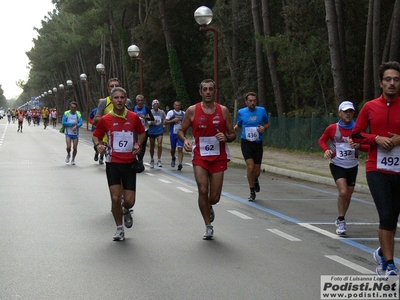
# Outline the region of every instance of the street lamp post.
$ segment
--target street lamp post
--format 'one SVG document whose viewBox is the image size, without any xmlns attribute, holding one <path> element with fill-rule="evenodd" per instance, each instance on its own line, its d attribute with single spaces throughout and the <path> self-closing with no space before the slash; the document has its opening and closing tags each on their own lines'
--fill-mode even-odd
<svg viewBox="0 0 400 300">
<path fill-rule="evenodd" d="M 48 93 L 50 101 L 50 107 L 53 102 L 52 92 L 53 94 L 53 92 L 50 88 L 47 93 Z"/>
<path fill-rule="evenodd" d="M 48 100 L 47 99 L 48 92 L 44 91 L 46 92 L 43 92 L 44 98 L 43 105 L 44 107 L 46 103 L 44 102 Z"/>
<path fill-rule="evenodd" d="M 73 82 L 72 80 L 67 80 L 66 82 L 68 87 L 72 87 L 73 90 L 74 100 L 78 97 L 76 97 L 76 92 L 74 87 Z M 69 103 L 65 102 L 66 108 L 67 111 L 68 109 L 68 104 Z"/>
<path fill-rule="evenodd" d="M 211 9 L 205 6 L 201 6 L 194 12 L 194 16 L 195 20 L 200 26 L 200 31 L 212 31 L 214 34 L 214 79 L 216 88 L 215 92 L 215 96 L 216 102 L 219 102 L 219 93 L 218 88 L 219 88 L 218 65 L 218 32 L 216 28 L 207 26 L 212 22 L 213 16 L 213 14 Z"/>
<path fill-rule="evenodd" d="M 59 110 L 57 109 L 58 118 L 58 122 L 60 123 L 62 122 L 61 115 L 62 117 L 61 112 L 61 110 L 64 106 L 66 102 L 66 95 L 65 86 L 63 84 L 59 84 L 59 89 L 61 90 L 63 94 L 63 98 L 62 105 L 61 104 Z"/>
<path fill-rule="evenodd" d="M 107 88 L 107 80 L 106 76 L 105 67 L 103 64 L 100 63 L 96 65 L 96 69 L 97 71 L 101 76 L 101 86 L 104 87 L 100 90 L 102 91 L 101 94 L 102 98 L 106 98 L 107 96 L 108 91 Z"/>
<path fill-rule="evenodd" d="M 57 110 L 58 108 L 58 106 L 59 98 L 57 93 L 58 91 L 56 87 L 52 87 L 54 88 L 52 89 L 54 94 L 54 100 L 55 100 L 54 104 L 55 104 L 54 106 Z"/>
<path fill-rule="evenodd" d="M 89 115 L 89 89 L 88 85 L 87 76 L 85 73 L 82 73 L 80 76 L 80 80 L 85 84 L 86 90 L 86 115 L 87 121 L 86 119 L 87 126 L 87 130 L 89 130 L 89 123 L 88 119 Z"/>
<path fill-rule="evenodd" d="M 128 53 L 132 60 L 138 60 L 140 63 L 140 91 L 143 96 L 144 94 L 144 80 L 143 76 L 144 70 L 144 64 L 142 59 L 138 57 L 140 52 L 140 50 L 136 45 L 132 45 L 127 49 Z"/>
</svg>

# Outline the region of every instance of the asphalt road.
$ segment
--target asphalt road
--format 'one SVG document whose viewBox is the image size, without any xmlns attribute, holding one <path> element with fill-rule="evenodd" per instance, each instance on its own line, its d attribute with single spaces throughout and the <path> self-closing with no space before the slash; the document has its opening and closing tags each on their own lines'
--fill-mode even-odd
<svg viewBox="0 0 400 300">
<path fill-rule="evenodd" d="M 247 202 L 248 188 L 244 168 L 230 167 L 226 173 L 221 201 L 215 208 L 216 218 L 214 223 L 215 237 L 213 241 L 202 241 L 204 226 L 197 204 L 197 191 L 188 155 L 182 172 L 169 167 L 169 152 L 164 149 L 163 168 L 147 169 L 137 177 L 137 200 L 134 209 L 134 226 L 125 231 L 126 241 L 112 242 L 115 226 L 110 210 L 110 203 L 104 167 L 94 162 L 90 133 L 82 130 L 75 167 L 65 163 L 65 147 L 64 136 L 54 129 L 24 125 L 23 133 L 17 133 L 17 124 L 8 124 L 3 118 L 0 122 L 0 225 L 2 229 L 0 248 L 0 299 L 305 299 L 320 299 L 320 275 L 352 275 L 373 274 L 375 269 L 371 253 L 378 247 L 377 232 L 377 213 L 369 194 L 355 193 L 347 216 L 348 234 L 344 237 L 336 236 L 333 223 L 336 216 L 336 191 L 334 187 L 292 179 L 268 173 L 261 174 L 261 189 L 256 202 Z M 400 250 L 396 239 L 396 257 L 400 257 Z"/>
</svg>

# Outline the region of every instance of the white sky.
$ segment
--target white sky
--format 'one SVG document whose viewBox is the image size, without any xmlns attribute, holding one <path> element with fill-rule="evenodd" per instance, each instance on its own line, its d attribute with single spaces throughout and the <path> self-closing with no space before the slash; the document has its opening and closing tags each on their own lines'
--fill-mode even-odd
<svg viewBox="0 0 400 300">
<path fill-rule="evenodd" d="M 25 53 L 33 47 L 33 38 L 37 37 L 37 33 L 33 29 L 34 27 L 41 28 L 41 22 L 55 7 L 50 0 L 16 0 L 12 1 L 3 1 L 0 5 L 1 16 L 0 21 L 0 36 L 2 43 L 0 53 L 0 83 L 4 92 L 6 99 L 17 98 L 23 91 L 15 85 L 19 79 L 27 81 L 29 72 L 28 65 L 29 61 Z"/>
</svg>

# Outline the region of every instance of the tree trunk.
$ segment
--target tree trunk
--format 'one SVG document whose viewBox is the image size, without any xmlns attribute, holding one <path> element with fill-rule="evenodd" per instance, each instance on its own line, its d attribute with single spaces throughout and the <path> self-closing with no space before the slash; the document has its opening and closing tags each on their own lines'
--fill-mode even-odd
<svg viewBox="0 0 400 300">
<path fill-rule="evenodd" d="M 347 82 L 347 62 L 346 58 L 347 56 L 346 51 L 345 32 L 344 17 L 343 0 L 335 0 L 336 8 L 338 31 L 340 49 L 340 53 L 342 64 L 343 74 L 344 78 L 344 82 Z"/>
<path fill-rule="evenodd" d="M 259 6 L 257 0 L 251 0 L 253 20 L 256 49 L 256 54 L 257 76 L 258 98 L 258 102 L 260 106 L 266 106 L 265 83 L 264 61 L 263 56 L 263 45 L 259 38 L 263 35 L 261 27 L 260 12 Z"/>
<path fill-rule="evenodd" d="M 400 46 L 400 34 L 399 30 L 400 24 L 400 0 L 396 0 L 392 16 L 392 21 L 393 27 L 392 25 L 391 40 L 389 58 L 390 62 L 391 61 L 399 60 Z"/>
<path fill-rule="evenodd" d="M 363 101 L 368 101 L 374 97 L 374 90 L 373 85 L 374 79 L 373 80 L 372 48 L 372 39 L 373 17 L 373 8 L 374 0 L 369 0 L 368 18 L 366 32 L 365 50 L 364 57 L 364 70 L 363 93 Z"/>
<path fill-rule="evenodd" d="M 380 26 L 381 0 L 373 0 L 373 25 L 372 34 L 373 68 L 373 74 L 378 74 L 378 72 L 381 62 L 380 39 Z M 381 90 L 378 76 L 373 76 L 374 82 L 374 97 L 378 97 L 381 93 Z"/>
<path fill-rule="evenodd" d="M 394 18 L 393 13 L 392 15 L 389 26 L 387 32 L 385 42 L 385 44 L 383 48 L 381 61 L 384 62 L 389 60 L 390 51 L 391 45 L 391 40 L 393 28 L 393 20 Z"/>
<path fill-rule="evenodd" d="M 334 85 L 334 90 L 336 102 L 337 107 L 341 101 L 347 98 L 346 88 L 345 83 L 343 71 L 342 61 L 340 49 L 339 44 L 340 44 L 338 31 L 336 11 L 334 2 L 330 0 L 325 0 L 326 16 L 326 20 L 328 32 L 329 48 L 330 55 L 331 61 L 331 68 L 333 77 Z"/>
<path fill-rule="evenodd" d="M 285 104 L 282 93 L 278 76 L 277 70 L 276 57 L 274 52 L 268 40 L 272 33 L 271 27 L 271 23 L 269 11 L 269 0 L 262 0 L 262 14 L 263 18 L 264 35 L 267 39 L 265 44 L 270 74 L 274 93 L 278 116 L 282 116 L 285 111 Z"/>
</svg>

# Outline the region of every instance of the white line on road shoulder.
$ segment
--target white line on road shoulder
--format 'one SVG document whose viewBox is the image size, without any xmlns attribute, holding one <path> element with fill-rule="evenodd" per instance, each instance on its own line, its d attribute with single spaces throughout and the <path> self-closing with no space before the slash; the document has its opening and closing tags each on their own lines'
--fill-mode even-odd
<svg viewBox="0 0 400 300">
<path fill-rule="evenodd" d="M 245 215 L 239 212 L 232 210 L 228 210 L 228 212 L 239 217 L 243 219 L 252 219 L 252 218 Z"/>
<path fill-rule="evenodd" d="M 342 258 L 336 255 L 326 255 L 324 256 L 343 265 L 361 273 L 362 274 L 375 274 L 375 272 L 360 266 L 356 264 Z"/>
<path fill-rule="evenodd" d="M 192 193 L 194 192 L 183 187 L 176 187 L 179 189 L 184 192 L 188 193 Z"/>
<path fill-rule="evenodd" d="M 275 229 L 266 229 L 271 232 L 288 240 L 293 241 L 300 241 L 302 240 L 295 237 L 285 233 L 279 230 Z"/>
<path fill-rule="evenodd" d="M 341 239 L 341 237 L 340 236 L 327 231 L 317 227 L 309 224 L 310 223 L 298 223 L 298 225 L 299 225 L 314 231 L 329 237 L 333 239 Z"/>
<path fill-rule="evenodd" d="M 346 220 L 346 224 L 349 225 L 355 225 L 362 226 L 379 225 L 379 222 L 347 222 Z M 315 225 L 325 225 L 334 224 L 334 222 L 308 222 L 308 224 Z"/>
<path fill-rule="evenodd" d="M 163 179 L 157 179 L 160 181 L 164 183 L 172 183 L 170 181 Z"/>
</svg>

